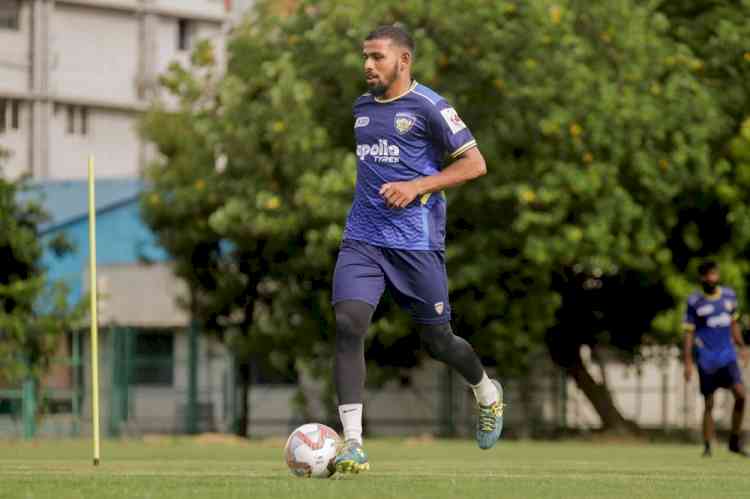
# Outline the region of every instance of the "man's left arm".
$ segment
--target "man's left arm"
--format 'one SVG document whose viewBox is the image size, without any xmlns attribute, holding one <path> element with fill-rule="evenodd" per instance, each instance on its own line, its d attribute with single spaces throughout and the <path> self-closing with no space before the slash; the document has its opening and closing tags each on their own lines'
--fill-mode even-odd
<svg viewBox="0 0 750 499">
<path fill-rule="evenodd" d="M 742 362 L 743 367 L 746 367 L 750 358 L 748 350 L 743 338 L 741 328 L 738 322 L 738 317 L 734 316 L 732 321 L 731 328 L 733 340 L 739 352 L 740 358 Z"/>
<path fill-rule="evenodd" d="M 384 184 L 380 190 L 380 194 L 392 208 L 404 208 L 420 196 L 429 193 L 436 192 L 462 184 L 483 175 L 487 172 L 485 161 L 478 147 L 474 146 L 460 154 L 456 160 L 436 174 L 417 178 L 413 180 L 402 182 L 393 182 Z"/>
</svg>

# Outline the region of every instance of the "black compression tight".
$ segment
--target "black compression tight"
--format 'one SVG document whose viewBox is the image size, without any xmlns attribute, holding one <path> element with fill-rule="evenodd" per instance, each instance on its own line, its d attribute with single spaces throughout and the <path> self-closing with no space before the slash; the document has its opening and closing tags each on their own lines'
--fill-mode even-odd
<svg viewBox="0 0 750 499">
<path fill-rule="evenodd" d="M 470 385 L 477 385 L 485 374 L 480 359 L 471 346 L 466 340 L 454 334 L 449 323 L 435 325 L 420 325 L 420 337 L 426 350 L 431 357 L 448 365 L 460 373 Z"/>
<path fill-rule="evenodd" d="M 336 330 L 336 345 L 334 375 L 339 404 L 362 403 L 365 377 L 364 340 L 375 308 L 365 302 L 354 300 L 347 300 L 335 304 Z M 419 331 L 421 340 L 428 354 L 435 359 L 443 362 L 455 369 L 473 386 L 481 381 L 484 371 L 479 358 L 467 341 L 453 333 L 449 323 L 437 325 L 419 325 Z"/>
<path fill-rule="evenodd" d="M 365 375 L 364 339 L 375 308 L 363 301 L 347 300 L 335 304 L 336 334 L 336 341 L 334 375 L 339 404 L 362 403 Z"/>
</svg>

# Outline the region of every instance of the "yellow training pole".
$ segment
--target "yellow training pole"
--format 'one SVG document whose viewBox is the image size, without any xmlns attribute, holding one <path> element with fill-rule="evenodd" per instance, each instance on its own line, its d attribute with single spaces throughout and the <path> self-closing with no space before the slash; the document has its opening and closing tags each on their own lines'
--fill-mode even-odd
<svg viewBox="0 0 750 499">
<path fill-rule="evenodd" d="M 90 259 L 90 297 L 91 337 L 91 371 L 92 393 L 92 411 L 94 454 L 93 462 L 94 466 L 98 466 L 100 459 L 99 399 L 99 377 L 98 354 L 98 330 L 97 307 L 96 248 L 96 220 L 94 172 L 94 157 L 90 156 L 88 162 L 89 239 Z"/>
</svg>

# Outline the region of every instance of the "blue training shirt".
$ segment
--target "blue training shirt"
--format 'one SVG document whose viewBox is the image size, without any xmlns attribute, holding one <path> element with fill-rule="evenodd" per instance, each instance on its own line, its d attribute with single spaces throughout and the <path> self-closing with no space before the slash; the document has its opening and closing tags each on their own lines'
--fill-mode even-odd
<svg viewBox="0 0 750 499">
<path fill-rule="evenodd" d="M 368 93 L 361 96 L 355 101 L 353 109 L 358 171 L 354 199 L 347 221 L 344 239 L 358 240 L 382 247 L 412 250 L 443 250 L 445 241 L 446 201 L 442 193 L 425 194 L 403 209 L 390 209 L 379 193 L 383 183 L 405 181 L 439 173 L 446 157 L 455 158 L 476 145 L 476 141 L 455 110 L 439 95 L 424 85 L 413 82 L 408 91 L 397 97 L 387 100 L 379 99 Z"/>
<path fill-rule="evenodd" d="M 692 293 L 688 298 L 688 303 L 684 322 L 685 328 L 695 332 L 695 349 L 698 365 L 704 372 L 711 373 L 731 363 L 736 361 L 736 353 L 733 345 L 731 327 L 732 322 L 738 318 L 736 293 L 730 288 L 720 286 L 714 295 L 709 296 L 700 291 Z"/>
</svg>

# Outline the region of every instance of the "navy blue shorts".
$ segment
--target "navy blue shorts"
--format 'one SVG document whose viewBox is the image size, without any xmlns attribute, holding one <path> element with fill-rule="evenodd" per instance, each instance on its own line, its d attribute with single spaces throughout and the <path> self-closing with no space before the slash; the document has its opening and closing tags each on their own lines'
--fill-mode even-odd
<svg viewBox="0 0 750 499">
<path fill-rule="evenodd" d="M 740 370 L 736 361 L 728 364 L 720 368 L 716 371 L 712 373 L 708 373 L 698 368 L 700 387 L 700 392 L 705 396 L 710 395 L 715 392 L 718 388 L 724 388 L 728 389 L 737 384 L 742 384 L 742 379 Z"/>
<path fill-rule="evenodd" d="M 422 324 L 442 324 L 450 321 L 450 310 L 444 252 L 435 250 L 404 250 L 380 247 L 356 240 L 344 240 L 341 245 L 334 273 L 332 303 L 336 303 L 347 300 L 359 300 L 376 307 L 383 293 L 387 289 L 399 305 L 410 313 L 415 322 Z"/>
</svg>

